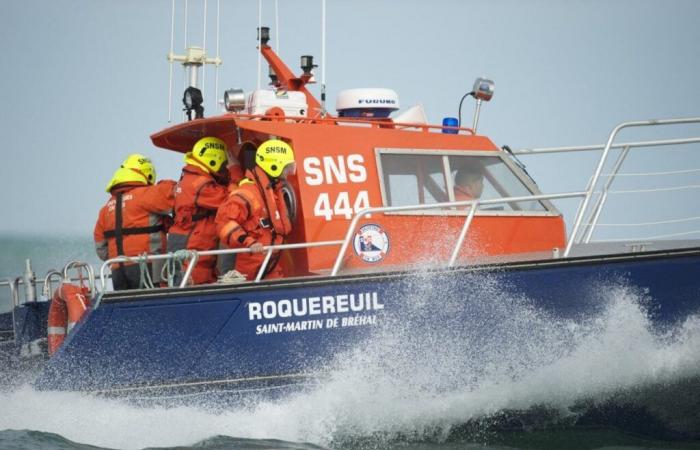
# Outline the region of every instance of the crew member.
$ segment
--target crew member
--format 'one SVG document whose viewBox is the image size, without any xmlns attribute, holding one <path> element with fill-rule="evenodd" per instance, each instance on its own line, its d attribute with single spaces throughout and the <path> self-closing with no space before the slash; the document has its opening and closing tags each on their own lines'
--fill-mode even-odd
<svg viewBox="0 0 700 450">
<path fill-rule="evenodd" d="M 273 139 L 265 142 L 258 147 L 255 156 L 255 166 L 246 172 L 246 176 L 220 207 L 216 217 L 217 231 L 222 244 L 231 248 L 249 248 L 254 252 L 238 254 L 236 269 L 250 280 L 255 279 L 264 259 L 263 246 L 282 244 L 293 228 L 282 190 L 284 178 L 295 173 L 294 154 L 292 148 L 284 141 Z M 281 267 L 277 264 L 280 255 L 277 251 L 271 258 L 265 270 L 265 278 L 278 278 L 282 276 Z"/>
<path fill-rule="evenodd" d="M 201 251 L 218 249 L 219 242 L 215 222 L 216 211 L 227 198 L 229 181 L 236 184 L 244 177 L 237 159 L 228 156 L 228 150 L 225 142 L 215 137 L 204 137 L 197 141 L 190 152 L 185 155 L 185 165 L 180 179 L 175 189 L 175 214 L 174 223 L 169 232 L 168 239 L 168 251 L 171 252 L 182 249 L 188 249 Z M 217 279 L 217 256 L 200 256 L 191 274 L 192 284 L 214 283 Z M 179 284 L 180 280 L 177 276 L 175 282 Z"/>
<path fill-rule="evenodd" d="M 103 261 L 118 256 L 136 256 L 146 253 L 151 254 L 162 253 L 166 248 L 166 222 L 173 210 L 175 181 L 165 180 L 156 183 L 156 170 L 150 159 L 140 154 L 131 154 L 114 174 L 106 189 L 112 196 L 100 211 L 94 230 L 94 238 L 97 254 Z M 140 269 L 138 263 L 114 263 L 112 267 L 112 283 L 115 290 L 140 288 L 142 284 Z M 152 279 L 157 282 L 160 274 L 152 274 Z"/>
<path fill-rule="evenodd" d="M 454 186 L 455 200 L 458 201 L 474 200 L 480 198 L 483 192 L 483 170 L 479 167 L 473 166 L 469 166 L 459 170 L 455 175 Z"/>
</svg>

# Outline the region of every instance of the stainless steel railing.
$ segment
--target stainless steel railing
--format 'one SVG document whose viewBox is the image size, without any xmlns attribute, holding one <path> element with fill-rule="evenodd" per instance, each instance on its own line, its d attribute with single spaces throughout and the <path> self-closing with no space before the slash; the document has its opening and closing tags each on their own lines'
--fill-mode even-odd
<svg viewBox="0 0 700 450">
<path fill-rule="evenodd" d="M 586 191 L 577 192 L 510 197 L 487 200 L 474 200 L 447 202 L 424 205 L 417 205 L 386 207 L 368 208 L 357 212 L 350 223 L 344 239 L 339 240 L 264 246 L 262 250 L 267 253 L 253 283 L 260 282 L 266 269 L 273 252 L 292 249 L 300 249 L 336 245 L 341 247 L 330 275 L 337 276 L 344 256 L 351 241 L 360 219 L 367 214 L 377 213 L 410 211 L 467 206 L 471 208 L 465 219 L 465 223 L 456 242 L 447 265 L 449 267 L 453 267 L 477 209 L 481 205 L 490 205 L 502 203 L 525 201 L 531 201 L 585 197 Z M 122 256 L 110 259 L 103 263 L 100 270 L 101 285 L 103 290 L 106 285 L 105 279 L 106 271 L 112 264 L 123 262 L 137 263 L 160 260 L 169 260 L 176 257 L 175 252 L 155 255 L 144 255 L 133 257 Z M 253 252 L 247 248 L 224 249 L 205 251 L 188 250 L 187 254 L 191 259 L 179 288 L 184 288 L 189 280 L 192 269 L 200 256 L 236 254 Z"/>
<path fill-rule="evenodd" d="M 576 214 L 572 231 L 563 256 L 567 257 L 575 241 L 589 243 L 594 231 L 608 196 L 609 190 L 630 150 L 635 148 L 677 145 L 700 143 L 700 138 L 683 138 L 619 143 L 614 144 L 615 139 L 622 129 L 636 127 L 648 127 L 669 125 L 692 124 L 700 124 L 700 117 L 654 120 L 624 122 L 616 126 L 611 132 L 605 145 L 576 146 L 513 150 L 512 154 L 521 155 L 602 150 L 601 156 L 586 189 L 586 195 Z M 595 190 L 612 148 L 621 148 L 622 151 L 615 162 L 612 171 L 603 187 L 597 200 L 589 212 L 588 207 Z M 577 240 L 577 237 L 584 218 L 588 214 L 591 218 Z"/>
<path fill-rule="evenodd" d="M 86 271 L 90 292 L 96 292 L 94 269 L 88 263 L 75 260 L 66 264 L 61 271 L 53 269 L 49 270 L 43 279 L 36 280 L 32 283 L 34 287 L 42 286 L 42 295 L 46 300 L 50 299 L 51 293 L 53 286 L 53 279 L 57 277 L 59 281 L 59 285 L 65 283 L 80 282 L 84 280 L 80 272 L 77 277 L 70 277 L 70 270 Z M 21 304 L 19 292 L 20 292 L 19 286 L 25 284 L 26 280 L 21 276 L 13 279 L 9 278 L 4 280 L 0 280 L 0 287 L 8 287 L 10 291 L 10 297 L 13 308 Z"/>
<path fill-rule="evenodd" d="M 332 241 L 324 241 L 304 243 L 287 244 L 263 246 L 263 250 L 266 254 L 254 281 L 256 283 L 261 281 L 272 255 L 276 251 L 310 248 L 326 246 L 341 245 L 343 241 L 337 240 Z M 240 248 L 236 249 L 224 249 L 204 251 L 186 250 L 190 260 L 187 269 L 179 286 L 181 288 L 185 287 L 191 275 L 191 272 L 200 256 L 210 256 L 246 253 L 252 253 L 251 249 L 247 248 Z M 103 291 L 106 285 L 105 279 L 106 271 L 112 264 L 122 262 L 130 262 L 135 263 L 160 260 L 169 260 L 175 258 L 177 254 L 171 253 L 152 255 L 145 255 L 134 257 L 130 257 L 122 256 L 110 259 L 104 262 L 100 269 L 100 277 Z"/>
</svg>

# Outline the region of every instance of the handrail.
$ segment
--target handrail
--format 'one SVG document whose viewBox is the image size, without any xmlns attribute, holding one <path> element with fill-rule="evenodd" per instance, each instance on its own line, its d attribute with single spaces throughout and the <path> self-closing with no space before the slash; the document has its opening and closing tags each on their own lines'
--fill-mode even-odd
<svg viewBox="0 0 700 450">
<path fill-rule="evenodd" d="M 336 276 L 359 221 L 364 216 L 368 214 L 422 210 L 467 206 L 473 207 L 465 220 L 466 223 L 461 232 L 457 243 L 461 245 L 470 223 L 477 205 L 487 205 L 511 202 L 543 200 L 583 197 L 586 195 L 586 191 L 555 194 L 545 194 L 525 196 L 507 197 L 497 199 L 483 200 L 467 200 L 418 205 L 379 207 L 374 207 L 366 208 L 357 212 L 353 218 L 348 228 L 340 250 L 331 272 L 331 276 Z M 450 259 L 450 263 L 454 263 L 455 256 L 454 253 L 460 248 L 456 246 L 457 250 L 453 250 L 453 253 Z"/>
<path fill-rule="evenodd" d="M 87 272 L 88 276 L 88 280 L 90 292 L 92 294 L 96 293 L 95 279 L 93 267 L 85 262 L 74 260 L 67 263 L 64 267 L 62 272 L 63 276 L 61 283 L 62 284 L 65 282 L 70 282 L 71 279 L 68 275 L 68 271 L 72 269 L 78 269 L 79 271 L 84 268 Z"/>
<path fill-rule="evenodd" d="M 48 300 L 52 295 L 51 290 L 52 285 L 51 284 L 51 280 L 54 276 L 58 276 L 59 280 L 59 283 L 63 282 L 63 274 L 57 270 L 51 269 L 47 273 L 43 281 L 42 296 Z"/>
<path fill-rule="evenodd" d="M 191 261 L 186 270 L 182 280 L 179 287 L 184 288 L 191 276 L 191 274 L 198 262 L 200 256 L 198 252 L 194 251 L 194 252 L 190 251 L 192 255 Z"/>
<path fill-rule="evenodd" d="M 594 230 L 597 224 L 608 196 L 609 189 L 616 177 L 622 164 L 629 153 L 630 149 L 630 146 L 625 146 L 620 153 L 611 172 L 608 177 L 601 194 L 593 208 L 591 223 L 587 225 L 588 232 L 585 237 L 585 243 L 589 243 Z"/>
<path fill-rule="evenodd" d="M 564 257 L 568 256 L 579 231 L 583 218 L 587 211 L 590 200 L 603 168 L 606 162 L 614 140 L 618 133 L 623 129 L 633 127 L 642 127 L 664 125 L 670 125 L 696 123 L 700 123 L 700 117 L 694 117 L 692 118 L 670 119 L 625 122 L 616 126 L 611 132 L 588 187 L 587 188 L 587 193 L 577 213 L 571 234 L 564 253 Z"/>
<path fill-rule="evenodd" d="M 526 149 L 513 149 L 512 153 L 516 155 L 532 155 L 552 153 L 578 152 L 587 151 L 605 150 L 605 144 L 594 144 L 596 145 L 572 146 L 550 147 Z M 700 138 L 679 138 L 677 139 L 672 139 L 648 141 L 642 141 L 628 142 L 613 144 L 610 148 L 639 147 L 648 147 L 700 143 Z"/>
<path fill-rule="evenodd" d="M 476 135 L 473 128 L 457 126 L 450 126 L 422 123 L 396 122 L 391 119 L 376 119 L 372 120 L 363 118 L 345 117 L 331 117 L 327 118 L 300 116 L 290 116 L 282 115 L 278 116 L 254 114 L 242 114 L 238 113 L 230 115 L 235 119 L 254 120 L 262 119 L 270 121 L 283 122 L 291 120 L 300 123 L 324 123 L 330 125 L 340 123 L 369 125 L 374 128 L 385 127 L 397 127 L 403 129 L 419 128 L 423 133 L 432 130 L 447 130 L 460 132 L 462 131 L 466 132 L 470 135 Z"/>
<path fill-rule="evenodd" d="M 10 289 L 10 295 L 13 306 L 13 309 L 19 305 L 18 284 L 22 277 L 18 277 L 14 279 L 10 278 L 6 278 L 8 279 L 2 284 L 7 283 Z"/>
<path fill-rule="evenodd" d="M 16 319 L 16 311 L 19 304 L 19 296 L 17 290 L 17 281 L 19 278 L 14 279 L 8 278 L 7 282 L 10 288 L 10 292 L 12 304 L 12 324 L 14 333 L 13 334 L 15 343 L 17 342 Z"/>
<path fill-rule="evenodd" d="M 318 247 L 325 246 L 341 245 L 343 241 L 339 240 L 334 240 L 330 241 L 323 241 L 302 243 L 271 245 L 263 246 L 263 251 L 268 251 L 270 257 L 266 257 L 254 281 L 256 283 L 260 281 L 266 267 L 267 262 L 269 262 L 272 252 L 277 251 Z M 138 262 L 144 260 L 150 261 L 159 260 L 167 260 L 173 258 L 175 254 L 171 252 L 169 253 L 130 257 L 124 256 L 120 256 L 106 260 L 101 266 L 100 271 L 100 277 L 102 289 L 104 292 L 106 284 L 105 280 L 106 276 L 106 269 L 112 264 L 122 262 Z M 202 251 L 189 250 L 187 251 L 197 256 L 213 256 L 243 253 L 254 253 L 250 248 L 239 248 L 235 249 L 222 249 Z M 187 271 L 183 277 L 183 281 L 179 287 L 185 287 L 194 264 L 190 264 Z"/>
<path fill-rule="evenodd" d="M 9 286 L 9 282 L 10 278 L 6 278 L 4 279 L 0 279 L 0 287 L 7 286 Z M 34 283 L 36 285 L 43 285 L 44 281 L 44 280 L 37 279 Z M 70 280 L 71 282 L 75 281 L 79 281 L 79 278 L 71 278 Z M 20 278 L 19 284 L 22 285 L 24 284 L 24 280 Z"/>
</svg>

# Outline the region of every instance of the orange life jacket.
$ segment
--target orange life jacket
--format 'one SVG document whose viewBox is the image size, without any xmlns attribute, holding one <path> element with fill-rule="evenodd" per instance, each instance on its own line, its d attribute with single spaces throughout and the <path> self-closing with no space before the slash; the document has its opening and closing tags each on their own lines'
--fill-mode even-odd
<svg viewBox="0 0 700 450">
<path fill-rule="evenodd" d="M 198 250 L 208 250 L 216 248 L 218 241 L 214 219 L 218 208 L 228 197 L 228 188 L 220 184 L 210 174 L 199 168 L 192 165 L 186 165 L 183 169 L 181 177 L 175 188 L 174 210 L 175 214 L 173 226 L 168 230 L 172 234 L 188 235 L 186 248 Z"/>
<path fill-rule="evenodd" d="M 208 172 L 198 167 L 188 164 L 183 168 L 182 175 L 175 189 L 174 223 L 169 232 L 169 238 L 168 251 L 184 249 L 201 250 L 212 250 L 218 248 L 218 239 L 215 222 L 215 218 L 218 207 L 228 198 L 228 187 L 221 184 Z M 216 256 L 201 256 L 191 275 L 193 284 L 212 283 L 216 281 Z"/>
<path fill-rule="evenodd" d="M 94 239 L 98 256 L 104 260 L 115 257 L 119 255 L 134 256 L 144 253 L 159 253 L 165 251 L 166 245 L 166 232 L 164 222 L 164 218 L 172 212 L 174 201 L 174 190 L 175 182 L 171 180 L 163 180 L 155 185 L 125 184 L 118 185 L 111 190 L 112 196 L 105 206 L 101 209 L 94 230 Z"/>
<path fill-rule="evenodd" d="M 246 171 L 246 178 L 240 183 L 239 187 L 231 192 L 227 200 L 222 204 L 216 217 L 217 231 L 222 244 L 230 248 L 251 247 L 255 242 L 264 245 L 277 245 L 283 243 L 286 236 L 292 232 L 292 226 L 288 210 L 281 190 L 283 185 L 278 182 L 274 188 L 272 182 L 264 171 L 256 166 L 254 170 Z M 264 258 L 264 254 L 243 253 L 238 255 L 236 268 L 250 279 L 254 279 L 258 269 Z M 279 257 L 279 252 L 275 253 L 266 270 L 268 277 L 281 276 L 281 271 L 277 265 Z"/>
</svg>

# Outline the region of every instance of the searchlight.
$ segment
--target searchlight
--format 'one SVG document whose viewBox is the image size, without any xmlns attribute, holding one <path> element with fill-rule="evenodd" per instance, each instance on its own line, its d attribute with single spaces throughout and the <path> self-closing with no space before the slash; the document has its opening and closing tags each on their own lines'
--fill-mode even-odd
<svg viewBox="0 0 700 450">
<path fill-rule="evenodd" d="M 199 119 L 204 117 L 204 109 L 202 105 L 203 101 L 203 98 L 201 90 L 195 87 L 191 86 L 184 91 L 183 98 L 184 110 L 187 114 L 188 120 L 192 120 L 192 111 L 195 111 L 195 118 Z"/>
<path fill-rule="evenodd" d="M 242 111 L 245 107 L 246 98 L 243 89 L 227 89 L 224 94 L 224 106 L 227 112 L 237 112 Z"/>
</svg>

